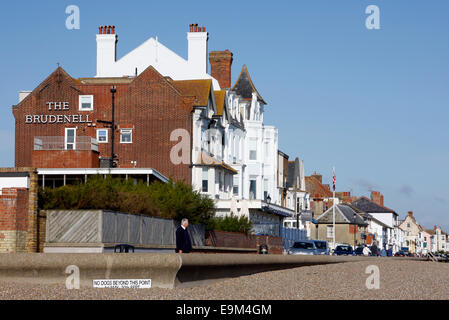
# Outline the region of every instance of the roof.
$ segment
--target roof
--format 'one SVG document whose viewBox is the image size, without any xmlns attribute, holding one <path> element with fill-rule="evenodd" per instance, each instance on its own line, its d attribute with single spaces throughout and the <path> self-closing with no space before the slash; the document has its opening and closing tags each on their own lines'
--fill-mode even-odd
<svg viewBox="0 0 449 320">
<path fill-rule="evenodd" d="M 329 188 L 328 188 L 321 183 L 315 177 L 311 176 L 307 177 L 305 177 L 306 183 L 306 191 L 312 196 L 310 197 L 319 198 L 317 197 L 328 198 L 333 196 L 333 195 Z"/>
<path fill-rule="evenodd" d="M 293 187 L 295 187 L 295 178 L 297 177 L 299 170 L 299 163 L 298 159 L 295 161 L 289 161 L 288 164 L 288 173 L 287 186 L 288 188 Z"/>
<path fill-rule="evenodd" d="M 360 198 L 353 202 L 352 205 L 357 208 L 363 211 L 363 212 L 372 213 L 392 213 L 396 215 L 398 214 L 393 210 L 383 206 L 381 206 L 375 203 L 369 199 L 365 197 L 360 197 Z"/>
<path fill-rule="evenodd" d="M 236 83 L 232 89 L 232 91 L 234 91 L 243 98 L 246 99 L 252 99 L 252 94 L 256 92 L 258 100 L 259 101 L 264 104 L 267 104 L 262 97 L 255 87 L 252 81 L 247 68 L 245 64 L 243 67 Z"/>
<path fill-rule="evenodd" d="M 221 162 L 208 155 L 204 152 L 201 152 L 198 157 L 197 165 L 207 166 L 220 167 L 234 174 L 238 174 L 238 171 L 237 171 L 229 165 L 224 162 Z"/>
<path fill-rule="evenodd" d="M 210 93 L 212 84 L 212 79 L 205 79 L 203 80 L 189 80 L 173 81 L 172 83 L 175 88 L 180 91 L 182 95 L 188 96 L 192 96 L 196 98 L 195 105 L 198 106 L 207 106 L 209 102 Z"/>
<path fill-rule="evenodd" d="M 333 222 L 333 209 L 335 206 L 336 218 L 336 223 L 344 224 L 348 224 L 367 225 L 367 224 L 357 210 L 349 205 L 344 204 L 340 204 L 332 207 L 316 219 L 318 224 L 325 224 Z"/>
<path fill-rule="evenodd" d="M 134 81 L 135 78 L 129 77 L 124 77 L 116 78 L 110 77 L 112 78 L 79 78 L 78 80 L 83 84 L 93 84 L 93 85 L 97 84 L 101 85 L 110 84 L 128 84 Z"/>
<path fill-rule="evenodd" d="M 222 116 L 225 103 L 225 101 L 226 91 L 214 91 L 215 99 L 217 110 L 217 115 Z"/>
</svg>

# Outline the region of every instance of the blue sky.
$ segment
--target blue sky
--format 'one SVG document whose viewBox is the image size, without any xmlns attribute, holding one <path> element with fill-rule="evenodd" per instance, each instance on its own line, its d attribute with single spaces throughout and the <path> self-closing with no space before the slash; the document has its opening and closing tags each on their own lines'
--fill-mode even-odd
<svg viewBox="0 0 449 320">
<path fill-rule="evenodd" d="M 297 156 L 305 160 L 307 175 L 316 171 L 323 174 L 325 182 L 330 183 L 333 165 L 337 167 L 337 186 L 339 191 L 351 191 L 357 195 L 367 195 L 372 188 L 385 194 L 385 204 L 398 212 L 402 219 L 408 210 L 413 210 L 418 220 L 428 228 L 436 224 L 449 230 L 449 132 L 447 123 L 449 112 L 449 0 L 376 0 L 228 1 L 82 1 L 31 1 L 3 2 L 0 14 L 0 69 L 3 75 L 0 79 L 0 166 L 14 166 L 14 121 L 10 107 L 18 102 L 18 91 L 34 88 L 56 68 L 58 62 L 74 77 L 94 76 L 96 68 L 96 35 L 99 25 L 116 25 L 119 37 L 118 50 L 119 58 L 152 36 L 158 36 L 160 41 L 183 57 L 187 56 L 186 32 L 190 23 L 205 25 L 210 33 L 209 50 L 231 50 L 234 54 L 233 77 L 234 82 L 243 64 L 247 65 L 257 88 L 268 103 L 265 123 L 276 125 L 280 133 L 280 149 L 293 159 Z M 67 5 L 78 5 L 81 11 L 81 29 L 69 31 L 65 27 Z M 380 7 L 381 30 L 368 30 L 365 26 L 367 5 L 376 5 Z"/>
</svg>

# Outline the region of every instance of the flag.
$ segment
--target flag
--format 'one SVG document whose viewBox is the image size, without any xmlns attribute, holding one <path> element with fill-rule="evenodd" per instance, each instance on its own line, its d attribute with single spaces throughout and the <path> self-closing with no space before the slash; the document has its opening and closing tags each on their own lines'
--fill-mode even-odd
<svg viewBox="0 0 449 320">
<path fill-rule="evenodd" d="M 336 189 L 336 179 L 335 170 L 335 166 L 333 169 L 333 190 L 335 193 Z"/>
</svg>

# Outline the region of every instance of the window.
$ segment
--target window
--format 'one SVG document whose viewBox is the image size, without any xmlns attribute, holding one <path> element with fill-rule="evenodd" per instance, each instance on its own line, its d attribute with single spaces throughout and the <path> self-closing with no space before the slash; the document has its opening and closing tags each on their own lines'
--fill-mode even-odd
<svg viewBox="0 0 449 320">
<path fill-rule="evenodd" d="M 94 96 L 92 95 L 83 95 L 79 96 L 79 110 L 82 111 L 93 111 L 94 105 Z"/>
<path fill-rule="evenodd" d="M 268 195 L 268 179 L 264 179 L 264 200 L 267 201 Z"/>
<path fill-rule="evenodd" d="M 233 194 L 235 195 L 239 195 L 239 178 L 238 176 L 234 176 L 233 181 L 234 179 L 233 184 Z"/>
<path fill-rule="evenodd" d="M 249 141 L 249 159 L 252 160 L 257 160 L 257 139 L 251 138 Z"/>
<path fill-rule="evenodd" d="M 208 189 L 208 183 L 209 179 L 208 174 L 208 168 L 203 168 L 202 171 L 202 192 L 206 192 L 206 194 L 209 190 Z"/>
<path fill-rule="evenodd" d="M 333 230 L 333 226 L 327 226 L 327 238 L 333 238 L 334 234 Z"/>
<path fill-rule="evenodd" d="M 223 173 L 224 172 L 219 171 L 218 174 L 219 185 L 219 189 L 220 191 L 224 191 Z"/>
<path fill-rule="evenodd" d="M 65 131 L 65 150 L 76 150 L 76 128 L 66 128 Z"/>
<path fill-rule="evenodd" d="M 120 142 L 123 144 L 128 144 L 132 143 L 132 129 L 121 129 L 121 135 Z"/>
<path fill-rule="evenodd" d="M 97 139 L 98 143 L 108 143 L 108 130 L 106 129 L 98 129 L 97 132 Z"/>
<path fill-rule="evenodd" d="M 250 180 L 250 200 L 252 200 L 256 199 L 257 194 L 256 190 L 257 192 L 257 181 L 255 180 Z"/>
</svg>

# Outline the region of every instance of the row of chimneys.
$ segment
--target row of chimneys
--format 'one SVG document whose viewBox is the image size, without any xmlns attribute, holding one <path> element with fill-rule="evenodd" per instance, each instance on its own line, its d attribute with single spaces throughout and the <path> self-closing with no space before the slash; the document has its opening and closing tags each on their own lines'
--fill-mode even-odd
<svg viewBox="0 0 449 320">
<path fill-rule="evenodd" d="M 223 51 L 214 51 L 209 53 L 209 60 L 211 68 L 210 75 L 218 81 L 222 89 L 227 89 L 231 88 L 231 71 L 233 60 L 233 54 L 228 50 Z M 204 64 L 204 72 L 206 72 L 207 60 L 207 38 L 205 38 L 206 43 L 205 47 L 198 47 L 198 42 L 194 41 L 193 54 L 195 57 L 191 56 L 190 49 L 190 41 L 189 44 L 189 62 L 191 58 L 201 59 L 200 67 Z M 99 34 L 102 35 L 115 34 L 115 26 L 99 26 Z M 190 32 L 193 33 L 206 32 L 206 27 L 199 27 L 198 24 L 190 24 Z M 106 57 L 111 61 L 115 62 L 116 48 L 114 43 L 109 45 L 114 46 L 112 50 L 107 51 L 110 56 Z M 100 54 L 102 61 L 106 59 L 100 49 L 100 47 L 97 47 L 97 55 Z M 204 55 L 204 63 L 201 58 L 196 55 Z M 97 67 L 97 74 L 103 74 L 98 71 L 98 65 Z M 103 66 L 102 69 L 108 68 L 107 66 Z M 105 50 L 102 46 L 101 50 Z"/>
<path fill-rule="evenodd" d="M 204 27 L 198 27 L 198 24 L 191 24 L 189 25 L 190 27 L 190 32 L 206 32 L 206 27 L 202 26 Z"/>
<path fill-rule="evenodd" d="M 99 34 L 115 34 L 115 26 L 100 26 L 99 29 Z"/>
</svg>

